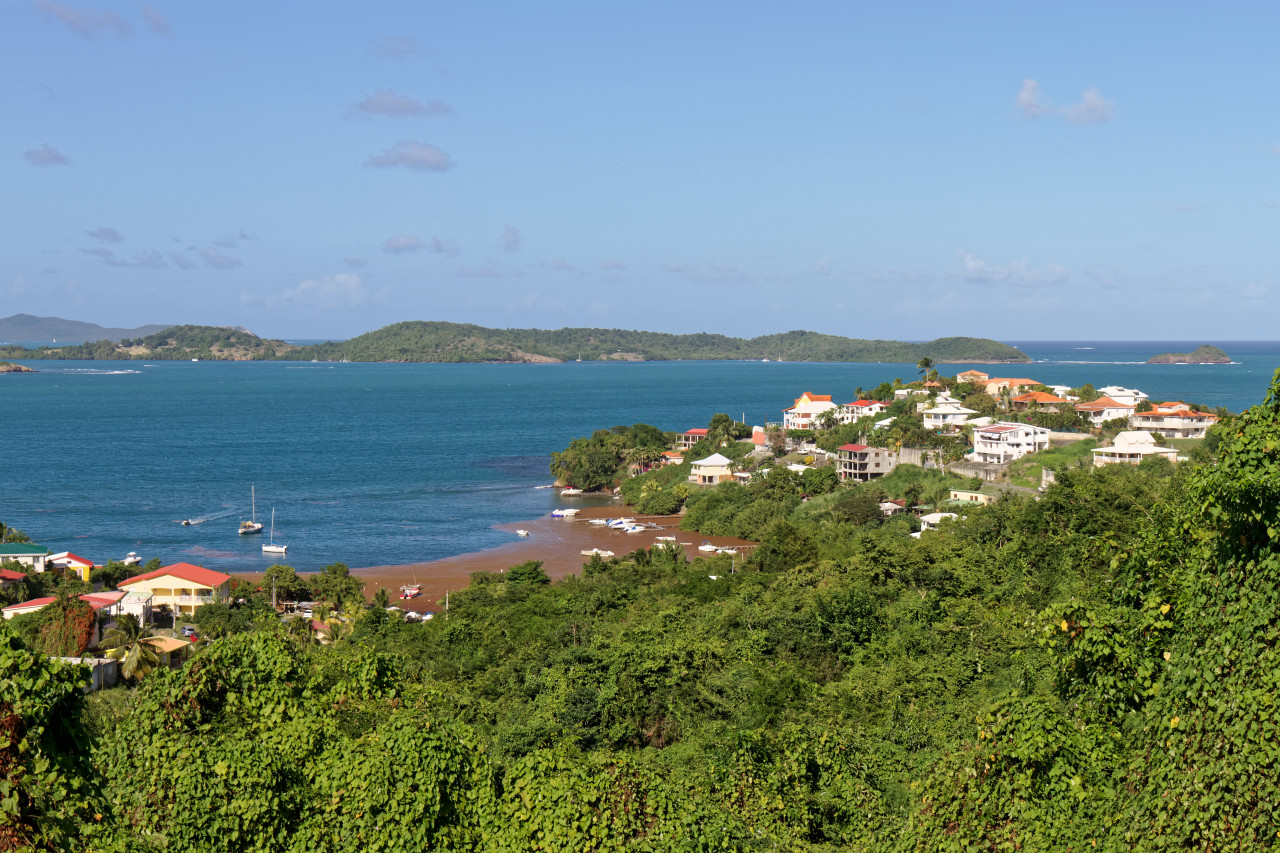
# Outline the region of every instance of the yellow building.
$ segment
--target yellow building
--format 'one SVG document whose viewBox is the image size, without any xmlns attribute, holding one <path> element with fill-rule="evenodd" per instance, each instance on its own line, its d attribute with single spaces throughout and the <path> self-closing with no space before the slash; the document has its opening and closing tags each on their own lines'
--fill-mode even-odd
<svg viewBox="0 0 1280 853">
<path fill-rule="evenodd" d="M 229 575 L 186 563 L 179 563 L 130 578 L 118 584 L 118 588 L 133 593 L 150 594 L 152 607 L 167 605 L 175 614 L 192 615 L 199 606 L 210 603 L 225 603 L 229 597 L 231 579 Z"/>
</svg>

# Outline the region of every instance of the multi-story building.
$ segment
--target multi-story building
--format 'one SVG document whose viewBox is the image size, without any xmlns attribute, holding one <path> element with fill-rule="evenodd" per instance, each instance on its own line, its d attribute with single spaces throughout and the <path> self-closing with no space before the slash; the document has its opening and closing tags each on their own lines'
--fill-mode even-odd
<svg viewBox="0 0 1280 853">
<path fill-rule="evenodd" d="M 796 399 L 793 407 L 784 410 L 783 425 L 785 429 L 813 429 L 819 416 L 824 412 L 838 408 L 830 395 L 821 395 L 806 391 Z"/>
<path fill-rule="evenodd" d="M 1093 426 L 1101 426 L 1104 422 L 1121 418 L 1128 418 L 1135 410 L 1136 405 L 1127 405 L 1107 396 L 1102 396 L 1096 400 L 1086 403 L 1079 403 L 1074 407 L 1077 412 L 1086 415 Z"/>
<path fill-rule="evenodd" d="M 1151 433 L 1146 431 L 1123 431 L 1117 434 L 1112 446 L 1097 448 L 1092 451 L 1094 465 L 1119 464 L 1137 464 L 1149 456 L 1162 456 L 1172 461 L 1176 461 L 1177 449 L 1158 446 Z"/>
<path fill-rule="evenodd" d="M 1013 461 L 1034 452 L 1048 448 L 1049 441 L 1049 429 L 1026 424 L 1003 422 L 975 430 L 973 434 L 974 449 L 971 456 L 981 462 L 1000 464 Z"/>
<path fill-rule="evenodd" d="M 1217 422 L 1217 417 L 1211 414 L 1190 409 L 1183 404 L 1158 404 L 1149 412 L 1135 412 L 1129 416 L 1129 426 L 1134 430 L 1144 430 L 1161 434 L 1168 438 L 1203 438 L 1208 428 Z"/>
<path fill-rule="evenodd" d="M 840 481 L 865 482 L 889 474 L 897 465 L 897 455 L 890 450 L 858 444 L 846 444 L 837 449 L 836 469 Z"/>
<path fill-rule="evenodd" d="M 152 607 L 157 608 L 167 605 L 174 614 L 191 616 L 200 605 L 212 603 L 225 603 L 229 596 L 231 576 L 187 563 L 178 563 L 130 578 L 118 584 L 119 589 L 142 595 L 149 595 Z"/>
</svg>

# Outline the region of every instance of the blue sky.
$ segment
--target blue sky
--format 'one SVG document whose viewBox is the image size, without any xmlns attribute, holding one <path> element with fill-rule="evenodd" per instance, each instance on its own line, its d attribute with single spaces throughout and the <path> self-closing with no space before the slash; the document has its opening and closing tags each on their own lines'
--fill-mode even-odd
<svg viewBox="0 0 1280 853">
<path fill-rule="evenodd" d="M 503 327 L 595 326 L 750 336 L 799 328 L 866 338 L 921 339 L 960 334 L 1010 339 L 1274 339 L 1280 226 L 1280 64 L 1274 57 L 1280 7 L 1271 3 L 1203 4 L 715 3 L 564 3 L 104 2 L 0 1 L 0 213 L 0 316 L 24 312 L 123 326 L 175 322 L 243 326 L 268 337 L 347 337 L 403 320 L 445 320 Z"/>
</svg>

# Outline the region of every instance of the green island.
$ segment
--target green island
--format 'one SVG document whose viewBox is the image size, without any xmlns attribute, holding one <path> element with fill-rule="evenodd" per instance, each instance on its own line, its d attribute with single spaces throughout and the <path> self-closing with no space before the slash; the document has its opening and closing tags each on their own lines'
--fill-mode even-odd
<svg viewBox="0 0 1280 853">
<path fill-rule="evenodd" d="M 1017 349 L 990 339 L 950 337 L 924 343 L 852 339 L 812 332 L 796 331 L 747 339 L 708 334 L 675 335 L 662 333 L 583 328 L 553 330 L 491 329 L 472 325 L 441 322 L 401 322 L 345 341 L 299 346 L 276 340 L 266 340 L 241 330 L 203 326 L 178 326 L 140 338 L 28 349 L 17 346 L 0 346 L 0 356 L 25 359 L 170 360 L 258 360 L 262 359 L 379 362 L 510 362 L 515 363 L 614 360 L 759 360 L 914 363 L 925 357 L 945 363 L 1026 363 L 1030 359 Z"/>
<path fill-rule="evenodd" d="M 764 475 L 704 488 L 680 482 L 690 463 L 654 467 L 673 436 L 649 426 L 620 427 L 577 439 L 551 461 L 558 476 L 616 482 L 636 508 L 666 492 L 680 497 L 685 530 L 747 534 L 758 544 L 747 557 L 721 554 L 688 562 L 676 546 L 587 561 L 579 574 L 552 584 L 537 561 L 474 576 L 433 621 L 409 623 L 384 593 L 365 603 L 360 581 L 338 563 L 306 580 L 284 565 L 194 612 L 201 639 L 185 663 L 163 666 L 140 626 L 121 616 L 103 642 L 126 676 L 124 685 L 85 693 L 89 668 L 49 657 L 82 652 L 96 623 L 74 576 L 27 572 L 0 591 L 11 600 L 41 592 L 55 602 L 0 624 L 1 835 L 10 849 L 118 851 L 342 851 L 435 849 L 469 851 L 1119 851 L 1258 849 L 1275 847 L 1280 771 L 1274 757 L 1280 712 L 1280 557 L 1274 543 L 1280 508 L 1280 370 L 1264 402 L 1237 416 L 1223 415 L 1178 463 L 1154 454 L 1138 464 L 1082 465 L 1079 452 L 1057 449 L 1055 481 L 1035 490 L 1002 489 L 989 504 L 968 503 L 916 539 L 912 512 L 884 512 L 885 498 L 940 507 L 950 492 L 978 493 L 971 481 L 904 463 L 880 479 L 855 484 L 774 463 Z M 710 450 L 741 460 L 741 426 L 718 414 L 685 457 Z M 271 596 L 321 600 L 314 613 L 280 617 Z M 109 564 L 90 577 L 110 588 L 136 570 Z M 0 543 L 25 538 L 0 525 Z"/>
<path fill-rule="evenodd" d="M 0 373 L 15 373 L 34 372 L 32 368 L 10 362 L 0 361 Z"/>
<path fill-rule="evenodd" d="M 1232 360 L 1222 349 L 1211 345 L 1201 345 L 1190 353 L 1163 353 L 1152 357 L 1145 363 L 1152 364 L 1230 364 Z"/>
</svg>

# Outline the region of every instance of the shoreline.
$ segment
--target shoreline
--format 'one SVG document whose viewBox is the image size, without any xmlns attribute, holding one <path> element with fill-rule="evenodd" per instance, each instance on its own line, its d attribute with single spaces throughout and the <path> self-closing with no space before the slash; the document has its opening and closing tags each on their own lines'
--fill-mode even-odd
<svg viewBox="0 0 1280 853">
<path fill-rule="evenodd" d="M 500 572 L 529 560 L 541 560 L 544 570 L 553 582 L 579 573 L 590 558 L 580 552 L 594 548 L 612 551 L 617 558 L 641 548 L 651 548 L 659 536 L 676 536 L 676 542 L 684 545 L 686 561 L 707 555 L 696 549 L 705 540 L 721 547 L 735 546 L 747 555 L 757 544 L 746 540 L 679 530 L 680 515 L 627 515 L 625 505 L 582 507 L 577 517 L 555 518 L 548 515 L 534 520 L 494 525 L 492 529 L 510 533 L 514 541 L 492 548 L 432 561 L 351 568 L 351 574 L 365 581 L 364 596 L 370 601 L 379 589 L 386 589 L 393 603 L 403 609 L 421 612 L 443 610 L 446 593 L 467 588 L 473 572 Z M 586 523 L 590 518 L 615 518 L 624 516 L 659 525 L 662 529 L 628 533 Z M 399 601 L 400 586 L 421 583 L 422 595 L 409 601 Z M 261 573 L 232 573 L 239 578 L 261 579 Z M 520 537 L 514 532 L 519 529 L 528 530 L 528 537 Z M 313 573 L 299 572 L 304 577 Z"/>
</svg>

